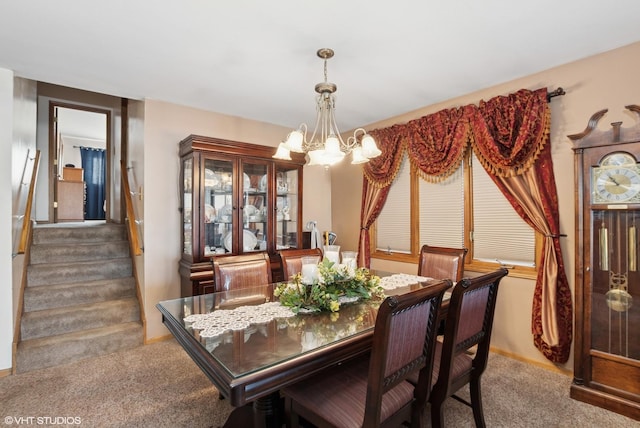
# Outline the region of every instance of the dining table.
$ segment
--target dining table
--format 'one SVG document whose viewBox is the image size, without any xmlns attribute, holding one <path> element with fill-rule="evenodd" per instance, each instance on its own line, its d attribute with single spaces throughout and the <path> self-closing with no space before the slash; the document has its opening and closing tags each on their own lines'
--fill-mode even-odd
<svg viewBox="0 0 640 428">
<path fill-rule="evenodd" d="M 163 323 L 187 353 L 224 397 L 236 408 L 231 414 L 227 426 L 242 424 L 263 427 L 281 426 L 283 421 L 279 391 L 284 387 L 370 351 L 377 312 L 383 299 L 370 299 L 341 305 L 337 312 L 297 313 L 279 303 L 274 291 L 279 283 L 263 284 L 207 294 L 162 301 L 155 305 L 161 313 Z M 410 275 L 371 271 L 380 277 L 386 296 L 406 293 L 421 287 L 427 287 L 444 281 Z M 444 319 L 450 294 L 447 290 L 438 314 L 438 319 Z"/>
</svg>

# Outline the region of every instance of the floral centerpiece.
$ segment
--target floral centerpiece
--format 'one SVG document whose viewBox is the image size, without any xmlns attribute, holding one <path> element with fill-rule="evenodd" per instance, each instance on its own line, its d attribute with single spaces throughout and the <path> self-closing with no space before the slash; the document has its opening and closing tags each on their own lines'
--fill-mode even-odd
<svg viewBox="0 0 640 428">
<path fill-rule="evenodd" d="M 342 303 L 353 301 L 384 297 L 384 292 L 380 284 L 380 278 L 365 268 L 354 268 L 343 265 L 339 265 L 325 259 L 318 266 L 318 277 L 309 283 L 303 282 L 303 278 L 301 273 L 294 275 L 289 282 L 279 284 L 273 292 L 282 305 L 289 307 L 296 313 L 301 312 L 338 311 Z"/>
</svg>

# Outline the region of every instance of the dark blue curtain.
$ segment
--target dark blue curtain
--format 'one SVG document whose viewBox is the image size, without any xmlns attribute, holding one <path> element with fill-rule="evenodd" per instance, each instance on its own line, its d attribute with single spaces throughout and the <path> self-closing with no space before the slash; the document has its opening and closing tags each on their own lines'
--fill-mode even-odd
<svg viewBox="0 0 640 428">
<path fill-rule="evenodd" d="M 104 202 L 105 204 L 105 149 L 100 149 L 84 147 L 80 147 L 81 159 L 86 189 L 85 212 L 85 220 L 105 219 Z"/>
</svg>

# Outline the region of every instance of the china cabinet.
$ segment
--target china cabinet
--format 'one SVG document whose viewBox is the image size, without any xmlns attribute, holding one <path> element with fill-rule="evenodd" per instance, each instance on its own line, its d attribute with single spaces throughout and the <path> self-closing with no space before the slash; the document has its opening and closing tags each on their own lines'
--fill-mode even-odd
<svg viewBox="0 0 640 428">
<path fill-rule="evenodd" d="M 214 292 L 212 258 L 260 251 L 267 252 L 270 256 L 274 281 L 282 276 L 277 251 L 286 248 L 302 248 L 302 184 L 304 156 L 292 154 L 292 161 L 272 159 L 275 148 L 271 147 L 200 136 L 191 135 L 180 142 L 179 148 L 181 163 L 182 254 L 180 268 L 182 295 L 187 296 Z"/>
<path fill-rule="evenodd" d="M 638 263 L 638 230 L 640 226 L 640 123 L 627 128 L 616 121 L 608 131 L 597 130 L 597 123 L 608 110 L 601 110 L 592 116 L 584 132 L 569 136 L 574 142 L 576 201 L 576 259 L 575 294 L 576 306 L 574 356 L 574 378 L 571 388 L 571 397 L 640 420 L 640 301 L 640 273 Z M 626 106 L 631 112 L 640 115 L 640 106 Z"/>
</svg>

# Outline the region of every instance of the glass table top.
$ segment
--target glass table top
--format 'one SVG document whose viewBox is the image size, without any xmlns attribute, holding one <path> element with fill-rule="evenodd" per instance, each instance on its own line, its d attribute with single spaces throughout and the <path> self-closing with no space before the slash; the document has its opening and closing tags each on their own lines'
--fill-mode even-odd
<svg viewBox="0 0 640 428">
<path fill-rule="evenodd" d="M 241 325 L 230 327 L 221 334 L 211 337 L 203 337 L 201 329 L 195 329 L 192 315 L 203 314 L 210 314 L 220 311 L 226 316 L 231 317 L 234 311 L 243 311 L 246 306 L 256 306 L 273 301 L 273 291 L 275 284 L 183 298 L 160 302 L 158 306 L 165 316 L 170 315 L 177 323 L 181 323 L 187 333 L 193 336 L 235 378 L 287 360 L 326 345 L 360 333 L 372 330 L 381 300 L 371 300 L 342 306 L 340 311 L 332 313 L 326 312 L 311 314 L 303 314 L 275 317 L 270 320 L 258 319 L 254 322 L 248 314 L 248 326 Z"/>
<path fill-rule="evenodd" d="M 274 300 L 273 291 L 277 283 L 164 301 L 157 305 L 168 323 L 190 337 L 202 347 L 234 378 L 242 377 L 263 369 L 360 335 L 372 334 L 378 309 L 383 300 L 370 300 L 342 305 L 338 312 L 325 312 L 310 314 L 294 314 Z M 385 295 L 402 294 L 422 286 L 417 283 L 385 291 Z M 264 314 L 271 307 L 275 306 L 290 312 L 282 314 Z M 216 325 L 228 324 L 216 330 Z M 380 277 L 385 275 L 375 271 Z"/>
</svg>

